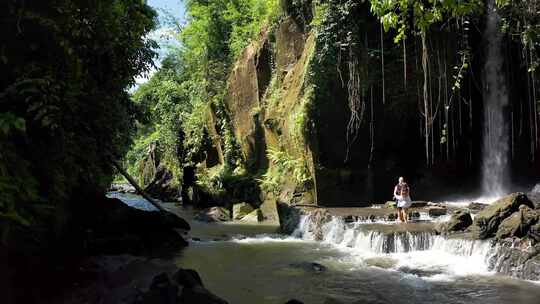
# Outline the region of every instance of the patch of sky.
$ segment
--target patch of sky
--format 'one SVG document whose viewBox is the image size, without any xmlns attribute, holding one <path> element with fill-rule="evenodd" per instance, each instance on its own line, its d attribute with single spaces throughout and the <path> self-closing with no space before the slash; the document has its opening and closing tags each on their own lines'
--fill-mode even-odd
<svg viewBox="0 0 540 304">
<path fill-rule="evenodd" d="M 159 47 L 157 50 L 158 56 L 154 61 L 155 67 L 148 73 L 136 77 L 136 85 L 129 90 L 134 91 L 141 84 L 146 82 L 160 66 L 162 61 L 166 56 L 171 48 L 178 47 L 180 43 L 175 38 L 175 34 L 179 33 L 180 30 L 185 21 L 185 7 L 183 1 L 179 0 L 147 0 L 147 4 L 154 8 L 158 14 L 158 21 L 159 23 L 157 29 L 150 33 L 147 38 L 156 41 Z"/>
</svg>

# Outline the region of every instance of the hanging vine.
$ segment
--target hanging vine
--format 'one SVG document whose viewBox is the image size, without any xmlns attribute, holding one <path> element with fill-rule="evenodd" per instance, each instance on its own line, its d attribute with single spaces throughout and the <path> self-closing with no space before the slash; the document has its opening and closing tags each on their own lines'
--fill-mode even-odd
<svg viewBox="0 0 540 304">
<path fill-rule="evenodd" d="M 482 1 L 477 0 L 461 1 L 437 1 L 433 0 L 425 1 L 397 1 L 371 0 L 371 10 L 380 20 L 385 30 L 396 29 L 397 33 L 394 39 L 397 44 L 406 38 L 407 32 L 420 36 L 422 50 L 421 51 L 421 64 L 423 73 L 422 100 L 423 106 L 420 107 L 424 122 L 423 131 L 425 139 L 425 150 L 426 166 L 433 164 L 434 155 L 433 134 L 433 124 L 437 110 L 433 111 L 433 106 L 429 92 L 429 50 L 427 42 L 427 37 L 432 25 L 443 20 L 443 16 L 448 18 L 465 16 L 479 11 L 482 7 Z"/>
<path fill-rule="evenodd" d="M 349 157 L 350 148 L 357 138 L 364 117 L 365 107 L 365 100 L 362 85 L 362 73 L 354 43 L 349 43 L 348 48 L 348 61 L 347 59 L 348 75 L 347 89 L 348 97 L 348 105 L 351 115 L 347 127 L 346 139 L 347 147 L 345 161 L 348 161 Z"/>
</svg>

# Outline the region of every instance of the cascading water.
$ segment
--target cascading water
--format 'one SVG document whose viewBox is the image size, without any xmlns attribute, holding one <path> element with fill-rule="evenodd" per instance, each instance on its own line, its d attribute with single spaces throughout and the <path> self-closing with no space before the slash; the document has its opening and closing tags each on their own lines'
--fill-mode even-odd
<svg viewBox="0 0 540 304">
<path fill-rule="evenodd" d="M 507 185 L 509 175 L 508 170 L 508 157 L 509 151 L 508 142 L 508 124 L 505 118 L 505 108 L 508 104 L 508 98 L 505 75 L 503 67 L 502 44 L 503 40 L 503 34 L 500 29 L 501 18 L 496 8 L 496 0 L 488 0 L 486 26 L 484 34 L 484 40 L 486 44 L 486 60 L 484 68 L 484 86 L 483 91 L 484 113 L 483 154 L 482 174 L 483 182 L 482 189 L 484 195 L 491 197 L 500 197 L 506 193 L 505 185 Z"/>
<path fill-rule="evenodd" d="M 359 258 L 362 264 L 373 259 L 393 259 L 396 269 L 402 268 L 431 270 L 436 269 L 448 275 L 460 275 L 488 273 L 490 268 L 489 262 L 491 257 L 495 254 L 494 248 L 489 241 L 485 241 L 458 239 L 448 239 L 436 234 L 432 231 L 393 231 L 392 225 L 379 224 L 381 229 L 374 229 L 373 225 L 364 222 L 346 223 L 342 217 L 334 217 L 325 223 L 320 224 L 315 217 L 308 215 L 302 217 L 299 225 L 293 236 L 308 240 L 318 240 L 324 243 L 344 250 Z"/>
</svg>

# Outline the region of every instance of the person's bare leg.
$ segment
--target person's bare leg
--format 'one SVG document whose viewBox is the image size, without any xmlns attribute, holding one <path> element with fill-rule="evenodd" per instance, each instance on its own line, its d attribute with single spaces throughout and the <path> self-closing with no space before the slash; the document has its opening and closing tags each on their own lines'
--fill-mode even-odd
<svg viewBox="0 0 540 304">
<path fill-rule="evenodd" d="M 408 214 L 407 212 L 408 208 L 402 208 L 403 216 L 405 223 L 408 223 Z"/>
<path fill-rule="evenodd" d="M 398 207 L 397 212 L 399 221 L 402 222 L 404 221 L 402 212 L 402 208 Z"/>
</svg>

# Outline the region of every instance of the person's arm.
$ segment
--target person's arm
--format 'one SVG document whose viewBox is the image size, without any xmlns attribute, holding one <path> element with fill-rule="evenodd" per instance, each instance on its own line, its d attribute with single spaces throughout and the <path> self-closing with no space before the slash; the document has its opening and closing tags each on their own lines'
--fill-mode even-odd
<svg viewBox="0 0 540 304">
<path fill-rule="evenodd" d="M 400 195 L 396 192 L 398 191 L 398 187 L 396 186 L 395 185 L 394 192 L 394 197 L 396 198 Z"/>
</svg>

